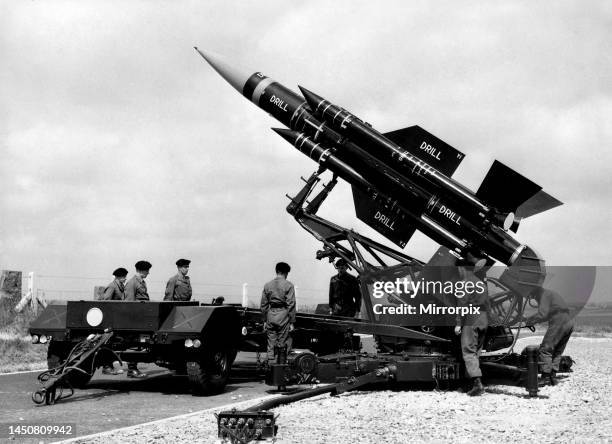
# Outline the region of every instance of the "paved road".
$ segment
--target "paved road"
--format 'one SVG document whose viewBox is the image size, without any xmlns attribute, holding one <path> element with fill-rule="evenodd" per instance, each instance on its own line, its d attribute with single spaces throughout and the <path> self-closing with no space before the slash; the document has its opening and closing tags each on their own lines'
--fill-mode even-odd
<svg viewBox="0 0 612 444">
<path fill-rule="evenodd" d="M 39 386 L 36 380 L 37 372 L 8 375 L 0 375 L 0 423 L 76 423 L 77 435 L 80 436 L 137 424 L 147 422 L 263 396 L 270 387 L 266 386 L 261 379 L 256 376 L 246 361 L 250 358 L 239 356 L 232 377 L 224 392 L 218 395 L 206 397 L 194 396 L 189 393 L 186 376 L 175 376 L 168 370 L 152 365 L 139 364 L 139 368 L 147 373 L 148 377 L 142 380 L 129 379 L 124 375 L 112 376 L 102 375 L 99 369 L 85 389 L 79 390 L 71 397 L 61 401 L 54 406 L 36 405 L 31 401 L 31 392 Z M 11 442 L 25 442 L 20 440 Z"/>
</svg>

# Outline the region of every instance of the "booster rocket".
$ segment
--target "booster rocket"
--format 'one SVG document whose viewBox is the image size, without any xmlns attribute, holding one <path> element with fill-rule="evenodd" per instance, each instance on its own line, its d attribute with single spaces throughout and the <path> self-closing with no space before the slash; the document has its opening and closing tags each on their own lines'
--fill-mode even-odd
<svg viewBox="0 0 612 444">
<path fill-rule="evenodd" d="M 491 264 L 497 261 L 510 266 L 524 253 L 533 254 L 530 249 L 513 238 L 507 231 L 516 231 L 522 219 L 558 206 L 562 203 L 544 192 L 541 187 L 498 161 L 494 162 L 476 193 L 451 178 L 465 155 L 417 125 L 382 134 L 345 109 L 300 86 L 303 97 L 261 73 L 242 69 L 229 63 L 217 54 L 195 48 L 198 53 L 229 83 L 241 94 L 290 129 L 273 129 L 301 152 L 351 185 L 357 217 L 399 246 L 403 248 L 417 229 L 446 248 L 455 256 L 478 265 Z"/>
</svg>

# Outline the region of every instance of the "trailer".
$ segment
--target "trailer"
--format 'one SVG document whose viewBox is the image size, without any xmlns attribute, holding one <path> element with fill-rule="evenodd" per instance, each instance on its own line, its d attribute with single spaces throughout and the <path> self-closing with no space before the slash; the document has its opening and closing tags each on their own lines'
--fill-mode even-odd
<svg viewBox="0 0 612 444">
<path fill-rule="evenodd" d="M 218 393 L 224 389 L 241 340 L 241 318 L 235 307 L 194 302 L 133 302 L 111 301 L 69 301 L 65 304 L 50 304 L 30 326 L 29 330 L 34 343 L 48 344 L 47 360 L 49 372 L 61 366 L 63 376 L 61 383 L 77 389 L 88 383 L 97 368 L 114 360 L 151 363 L 174 370 L 177 374 L 186 374 L 193 393 L 207 394 Z M 62 367 L 67 360 L 78 358 L 80 353 L 79 345 L 97 336 L 111 333 L 96 353 L 67 368 Z M 48 375 L 42 375 L 46 382 Z"/>
</svg>

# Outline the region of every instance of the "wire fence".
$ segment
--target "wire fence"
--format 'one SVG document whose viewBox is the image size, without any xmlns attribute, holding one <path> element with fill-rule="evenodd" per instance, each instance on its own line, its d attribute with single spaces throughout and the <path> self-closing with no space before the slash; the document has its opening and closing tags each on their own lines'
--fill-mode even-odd
<svg viewBox="0 0 612 444">
<path fill-rule="evenodd" d="M 34 273 L 31 281 L 29 275 L 25 272 L 22 278 L 23 282 L 22 287 L 24 294 L 30 285 L 35 295 L 43 297 L 47 301 L 90 300 L 94 298 L 96 287 L 104 287 L 108 284 L 109 278 L 100 276 L 78 276 L 43 274 Z M 192 282 L 193 295 L 191 299 L 201 302 L 210 302 L 214 298 L 222 296 L 227 303 L 242 303 L 246 301 L 248 306 L 259 306 L 262 288 L 262 284 L 234 283 Z M 307 288 L 296 286 L 296 296 L 298 303 L 315 306 L 317 302 L 323 302 L 327 297 L 327 289 Z M 166 285 L 165 281 L 146 279 L 149 296 L 152 301 L 159 301 L 163 300 Z"/>
</svg>

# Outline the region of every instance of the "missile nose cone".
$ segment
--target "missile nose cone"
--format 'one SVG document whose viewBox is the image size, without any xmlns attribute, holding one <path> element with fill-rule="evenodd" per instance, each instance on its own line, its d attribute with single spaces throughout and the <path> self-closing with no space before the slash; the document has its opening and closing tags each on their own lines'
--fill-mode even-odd
<svg viewBox="0 0 612 444">
<path fill-rule="evenodd" d="M 296 132 L 288 129 L 282 128 L 272 128 L 273 132 L 274 131 L 282 137 L 291 144 L 295 144 L 296 141 L 298 137 L 299 133 Z"/>
<path fill-rule="evenodd" d="M 302 93 L 310 108 L 313 112 L 317 113 L 317 108 L 322 101 L 326 100 L 321 97 L 307 89 L 299 85 L 298 87 Z"/>
<path fill-rule="evenodd" d="M 213 69 L 239 92 L 242 94 L 244 85 L 254 72 L 232 65 L 227 62 L 225 58 L 213 52 L 204 50 L 194 47 L 195 50 L 210 64 Z"/>
</svg>

